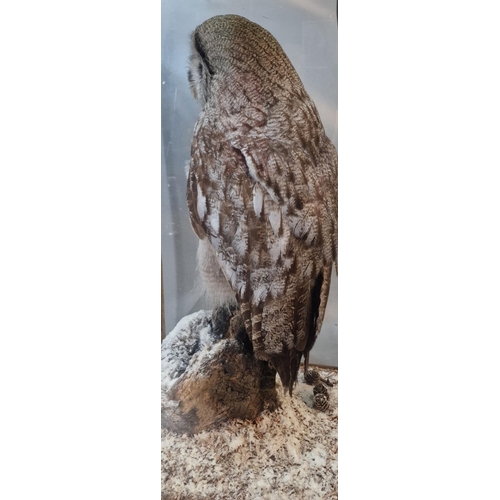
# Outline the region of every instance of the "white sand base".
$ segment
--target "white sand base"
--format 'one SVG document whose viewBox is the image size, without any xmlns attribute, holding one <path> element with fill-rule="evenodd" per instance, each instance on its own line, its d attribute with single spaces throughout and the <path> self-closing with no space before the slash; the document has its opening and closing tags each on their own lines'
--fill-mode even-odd
<svg viewBox="0 0 500 500">
<path fill-rule="evenodd" d="M 282 403 L 281 407 L 272 413 L 265 411 L 254 421 L 235 420 L 222 424 L 216 429 L 205 431 L 193 436 L 177 435 L 166 430 L 162 430 L 162 500 L 186 500 L 211 499 L 224 500 L 277 499 L 337 499 L 337 474 L 338 470 L 337 451 L 338 432 L 337 387 L 338 375 L 336 370 L 317 370 L 335 384 L 328 388 L 330 397 L 330 409 L 325 413 L 312 408 L 313 387 L 304 384 L 302 366 L 298 383 L 294 389 L 293 397 L 285 396 L 277 376 L 277 384 Z"/>
</svg>

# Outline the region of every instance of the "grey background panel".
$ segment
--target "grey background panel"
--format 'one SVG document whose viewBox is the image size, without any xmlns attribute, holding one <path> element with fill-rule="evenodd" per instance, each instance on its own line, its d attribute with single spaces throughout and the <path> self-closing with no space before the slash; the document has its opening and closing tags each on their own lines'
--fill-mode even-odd
<svg viewBox="0 0 500 500">
<path fill-rule="evenodd" d="M 338 146 L 337 25 L 335 0 L 242 1 L 230 0 L 163 0 L 162 5 L 162 50 L 161 71 L 162 141 L 161 145 L 162 247 L 166 329 L 167 334 L 183 316 L 207 306 L 195 287 L 197 239 L 191 228 L 186 203 L 186 171 L 190 156 L 190 148 L 194 125 L 200 111 L 189 90 L 187 75 L 190 43 L 189 38 L 193 30 L 206 19 L 218 14 L 237 14 L 246 17 L 271 32 L 281 45 L 297 71 L 306 89 L 317 107 L 327 134 L 334 144 Z M 322 331 L 310 355 L 310 362 L 332 366 L 338 366 L 337 342 L 338 336 L 338 277 L 333 276 L 330 295 Z"/>
</svg>

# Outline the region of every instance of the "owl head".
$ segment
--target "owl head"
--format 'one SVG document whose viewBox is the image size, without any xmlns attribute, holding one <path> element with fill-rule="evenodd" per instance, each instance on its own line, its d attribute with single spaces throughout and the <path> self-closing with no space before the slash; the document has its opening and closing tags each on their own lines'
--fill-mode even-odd
<svg viewBox="0 0 500 500">
<path fill-rule="evenodd" d="M 243 17 L 236 15 L 221 15 L 210 18 L 197 27 L 191 36 L 191 51 L 189 63 L 188 78 L 192 94 L 197 101 L 203 106 L 209 99 L 216 82 L 233 80 L 243 82 L 250 76 L 258 79 L 263 88 L 277 82 L 282 86 L 289 88 L 293 85 L 301 85 L 299 78 L 286 55 L 277 41 L 267 30 Z"/>
</svg>

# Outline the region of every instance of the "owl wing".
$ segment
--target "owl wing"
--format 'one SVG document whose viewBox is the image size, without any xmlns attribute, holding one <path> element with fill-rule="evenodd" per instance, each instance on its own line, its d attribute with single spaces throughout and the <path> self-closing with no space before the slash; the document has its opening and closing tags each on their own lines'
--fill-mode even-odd
<svg viewBox="0 0 500 500">
<path fill-rule="evenodd" d="M 309 129 L 300 129 L 300 122 L 288 123 L 279 117 L 279 109 L 271 113 L 259 107 L 246 104 L 238 113 L 222 113 L 218 110 L 202 112 L 195 129 L 188 187 L 188 203 L 192 225 L 199 238 L 208 238 L 215 249 L 222 269 L 239 302 L 246 328 L 257 357 L 272 360 L 285 386 L 291 388 L 295 380 L 302 353 L 310 350 L 321 327 L 329 290 L 332 264 L 336 257 L 336 170 L 333 160 L 335 150 L 324 134 L 319 136 L 316 143 L 308 143 L 307 133 L 313 134 L 316 124 L 309 125 Z"/>
<path fill-rule="evenodd" d="M 318 244 L 325 245 L 325 259 L 330 259 L 333 252 L 333 259 L 337 264 L 337 222 L 338 218 L 337 197 L 337 152 L 330 140 L 326 137 L 319 115 L 313 102 L 301 86 L 280 100 L 267 96 L 258 79 L 249 73 L 243 82 L 236 82 L 221 89 L 226 101 L 236 104 L 229 108 L 222 102 L 225 112 L 221 114 L 217 125 L 230 145 L 242 156 L 248 175 L 280 206 L 295 237 L 311 245 Z M 321 221 L 325 221 L 325 225 L 329 230 L 332 225 L 334 235 L 332 247 L 327 234 L 321 237 Z M 326 213 L 319 213 L 324 206 Z"/>
</svg>

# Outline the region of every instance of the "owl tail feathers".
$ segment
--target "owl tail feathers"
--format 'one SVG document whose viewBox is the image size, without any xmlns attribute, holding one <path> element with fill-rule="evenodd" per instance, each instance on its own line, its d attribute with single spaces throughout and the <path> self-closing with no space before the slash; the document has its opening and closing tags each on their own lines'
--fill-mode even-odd
<svg viewBox="0 0 500 500">
<path fill-rule="evenodd" d="M 287 389 L 291 397 L 294 384 L 296 381 L 303 352 L 287 346 L 283 343 L 279 353 L 267 350 L 264 341 L 264 337 L 262 333 L 262 309 L 255 307 L 252 309 L 248 302 L 242 302 L 239 306 L 248 337 L 251 339 L 254 355 L 257 359 L 267 361 L 269 365 L 277 371 L 279 375 L 286 395 Z"/>
<path fill-rule="evenodd" d="M 292 391 L 297 379 L 300 363 L 302 353 L 296 352 L 292 354 L 291 352 L 287 352 L 272 358 L 270 364 L 278 371 L 284 390 L 284 394 L 288 391 L 290 396 L 292 395 Z"/>
</svg>

